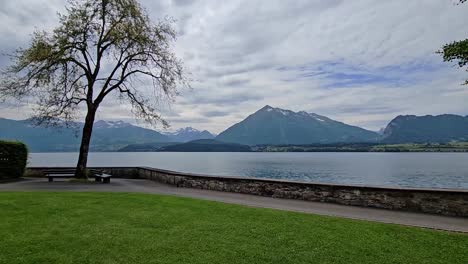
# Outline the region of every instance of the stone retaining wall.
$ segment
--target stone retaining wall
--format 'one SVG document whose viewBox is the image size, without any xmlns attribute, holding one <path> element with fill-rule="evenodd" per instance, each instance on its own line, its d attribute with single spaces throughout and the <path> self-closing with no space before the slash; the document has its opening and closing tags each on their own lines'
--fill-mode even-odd
<svg viewBox="0 0 468 264">
<path fill-rule="evenodd" d="M 96 168 L 105 170 L 115 177 L 128 178 L 142 178 L 186 188 L 192 188 L 248 194 L 279 198 L 326 202 L 348 205 L 419 212 L 444 215 L 468 217 L 468 190 L 395 188 L 327 184 L 309 183 L 238 177 L 219 177 L 176 172 L 144 167 L 136 168 Z M 38 171 L 44 168 L 31 168 Z"/>
</svg>

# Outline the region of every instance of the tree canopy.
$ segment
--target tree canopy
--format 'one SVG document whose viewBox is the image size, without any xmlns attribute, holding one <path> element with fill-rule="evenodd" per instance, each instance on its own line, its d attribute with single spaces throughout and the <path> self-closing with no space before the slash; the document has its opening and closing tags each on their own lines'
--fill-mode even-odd
<svg viewBox="0 0 468 264">
<path fill-rule="evenodd" d="M 60 24 L 52 32 L 38 31 L 34 32 L 29 48 L 19 48 L 12 56 L 13 62 L 3 73 L 0 89 L 0 95 L 18 98 L 26 96 L 36 99 L 37 106 L 34 115 L 47 122 L 59 119 L 71 120 L 76 117 L 76 109 L 82 103 L 87 105 L 88 109 L 96 109 L 106 96 L 114 92 L 119 92 L 119 98 L 131 103 L 135 115 L 151 123 L 161 121 L 166 124 L 156 110 L 157 106 L 147 88 L 152 87 L 154 91 L 163 91 L 159 95 L 164 95 L 171 99 L 177 94 L 177 86 L 187 84 L 182 65 L 171 50 L 171 43 L 177 38 L 170 19 L 166 19 L 153 24 L 144 10 L 136 0 L 70 0 L 65 14 L 59 14 Z"/>
<path fill-rule="evenodd" d="M 466 40 L 456 41 L 452 42 L 443 46 L 441 51 L 437 51 L 443 56 L 443 61 L 448 62 L 456 61 L 459 68 L 462 68 L 467 67 L 465 70 L 468 72 L 468 39 L 464 39 Z M 466 2 L 468 0 L 459 0 L 458 4 L 461 4 Z M 466 80 L 464 84 L 468 86 L 468 80 Z"/>
<path fill-rule="evenodd" d="M 158 113 L 158 100 L 162 95 L 171 101 L 176 94 L 179 85 L 188 85 L 181 62 L 172 51 L 172 43 L 177 38 L 171 20 L 167 19 L 152 23 L 147 13 L 136 0 L 69 0 L 65 14 L 59 14 L 59 25 L 52 32 L 38 31 L 34 32 L 29 48 L 19 48 L 12 56 L 13 64 L 3 72 L 0 84 L 0 96 L 19 98 L 29 96 L 37 105 L 34 114 L 38 123 L 51 123 L 74 120 L 81 104 L 85 105 L 87 110 L 82 136 L 76 176 L 85 178 L 87 160 L 95 116 L 100 105 L 109 94 L 114 93 L 122 100 L 130 103 L 134 114 L 139 118 L 153 124 L 160 122 L 166 126 L 167 124 Z"/>
<path fill-rule="evenodd" d="M 464 39 L 466 40 L 459 41 L 455 41 L 451 43 L 444 45 L 441 52 L 444 61 L 449 62 L 456 61 L 458 66 L 458 67 L 463 68 L 467 66 L 468 64 L 468 39 Z M 468 86 L 468 80 L 466 80 L 464 84 Z M 468 71 L 468 68 L 465 70 Z"/>
</svg>

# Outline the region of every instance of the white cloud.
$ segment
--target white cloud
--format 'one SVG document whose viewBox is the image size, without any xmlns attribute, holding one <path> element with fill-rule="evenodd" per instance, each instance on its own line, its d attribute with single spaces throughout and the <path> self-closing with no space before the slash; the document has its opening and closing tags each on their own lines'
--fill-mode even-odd
<svg viewBox="0 0 468 264">
<path fill-rule="evenodd" d="M 456 6 L 453 1 L 427 0 L 417 0 L 373 1 L 369 0 L 337 1 L 246 1 L 202 1 L 147 1 L 141 1 L 154 19 L 167 15 L 178 20 L 176 27 L 181 34 L 175 46 L 176 53 L 183 58 L 194 79 L 193 90 L 183 90 L 182 95 L 170 107 L 163 104 L 163 112 L 175 128 L 189 126 L 219 132 L 266 104 L 296 110 L 305 110 L 325 115 L 343 121 L 373 129 L 381 127 L 398 114 L 434 114 L 447 113 L 468 114 L 468 87 L 459 86 L 466 77 L 466 73 L 441 62 L 441 57 L 434 53 L 446 42 L 467 38 L 468 4 Z M 65 1 L 7 0 L 0 8 L 0 24 L 9 26 L 0 29 L 1 36 L 8 36 L 0 41 L 0 49 L 10 49 L 18 44 L 25 45 L 33 28 L 46 29 L 54 25 L 56 11 L 62 10 Z M 327 69 L 327 74 L 297 79 L 300 70 L 279 71 L 281 67 L 307 67 L 317 69 L 340 61 L 347 67 Z M 101 110 L 99 117 L 111 119 L 132 119 L 128 107 L 108 102 Z M 2 116 L 15 117 L 17 110 L 3 106 Z M 349 75 L 355 73 L 372 75 L 372 79 Z M 351 78 L 340 88 L 341 78 Z M 393 69 L 387 76 L 384 69 Z M 340 77 L 338 73 L 349 74 Z"/>
</svg>

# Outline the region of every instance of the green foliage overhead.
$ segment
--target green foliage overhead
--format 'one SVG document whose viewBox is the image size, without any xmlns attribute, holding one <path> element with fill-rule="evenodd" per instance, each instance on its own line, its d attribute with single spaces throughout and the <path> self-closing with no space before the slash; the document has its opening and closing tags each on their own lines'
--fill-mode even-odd
<svg viewBox="0 0 468 264">
<path fill-rule="evenodd" d="M 28 151 L 26 145 L 20 142 L 0 141 L 0 179 L 5 178 L 16 178 L 21 177 L 24 173 L 27 161 L 28 155 Z"/>
<path fill-rule="evenodd" d="M 463 67 L 467 65 L 468 63 L 468 39 L 465 40 L 453 42 L 449 44 L 446 44 L 443 48 L 443 55 L 444 61 L 451 61 L 455 60 L 459 63 L 458 64 L 459 67 Z"/>
<path fill-rule="evenodd" d="M 463 68 L 467 66 L 468 64 L 468 39 L 464 39 L 466 40 L 459 41 L 455 41 L 451 43 L 444 45 L 442 49 L 443 50 L 438 53 L 441 53 L 444 61 L 449 62 L 456 61 L 458 66 L 458 67 Z M 468 86 L 468 80 L 466 80 L 464 84 Z M 468 71 L 468 68 L 465 70 Z"/>
<path fill-rule="evenodd" d="M 457 41 L 444 45 L 441 51 L 437 51 L 443 56 L 443 60 L 446 62 L 450 62 L 454 61 L 458 63 L 458 67 L 463 68 L 468 65 L 468 39 L 464 39 L 466 40 Z M 459 0 L 458 4 L 461 4 L 466 2 L 468 0 Z M 468 80 L 466 80 L 464 84 L 464 85 L 468 85 Z M 466 70 L 468 73 L 468 68 Z"/>
</svg>

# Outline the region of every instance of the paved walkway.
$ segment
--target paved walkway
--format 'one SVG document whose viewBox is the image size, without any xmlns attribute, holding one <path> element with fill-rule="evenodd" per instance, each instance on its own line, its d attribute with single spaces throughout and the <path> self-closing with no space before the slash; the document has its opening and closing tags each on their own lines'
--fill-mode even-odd
<svg viewBox="0 0 468 264">
<path fill-rule="evenodd" d="M 341 205 L 336 204 L 273 198 L 243 194 L 223 192 L 204 190 L 180 188 L 147 180 L 123 179 L 112 179 L 111 184 L 90 184 L 70 183 L 66 181 L 55 181 L 51 183 L 47 182 L 47 179 L 28 179 L 16 182 L 0 184 L 0 191 L 75 191 L 84 192 L 88 191 L 107 192 L 133 192 L 170 195 L 195 198 L 254 207 L 269 208 L 322 215 L 334 216 L 355 219 L 420 227 L 443 230 L 468 233 L 468 218 L 451 217 L 389 210 Z"/>
</svg>

